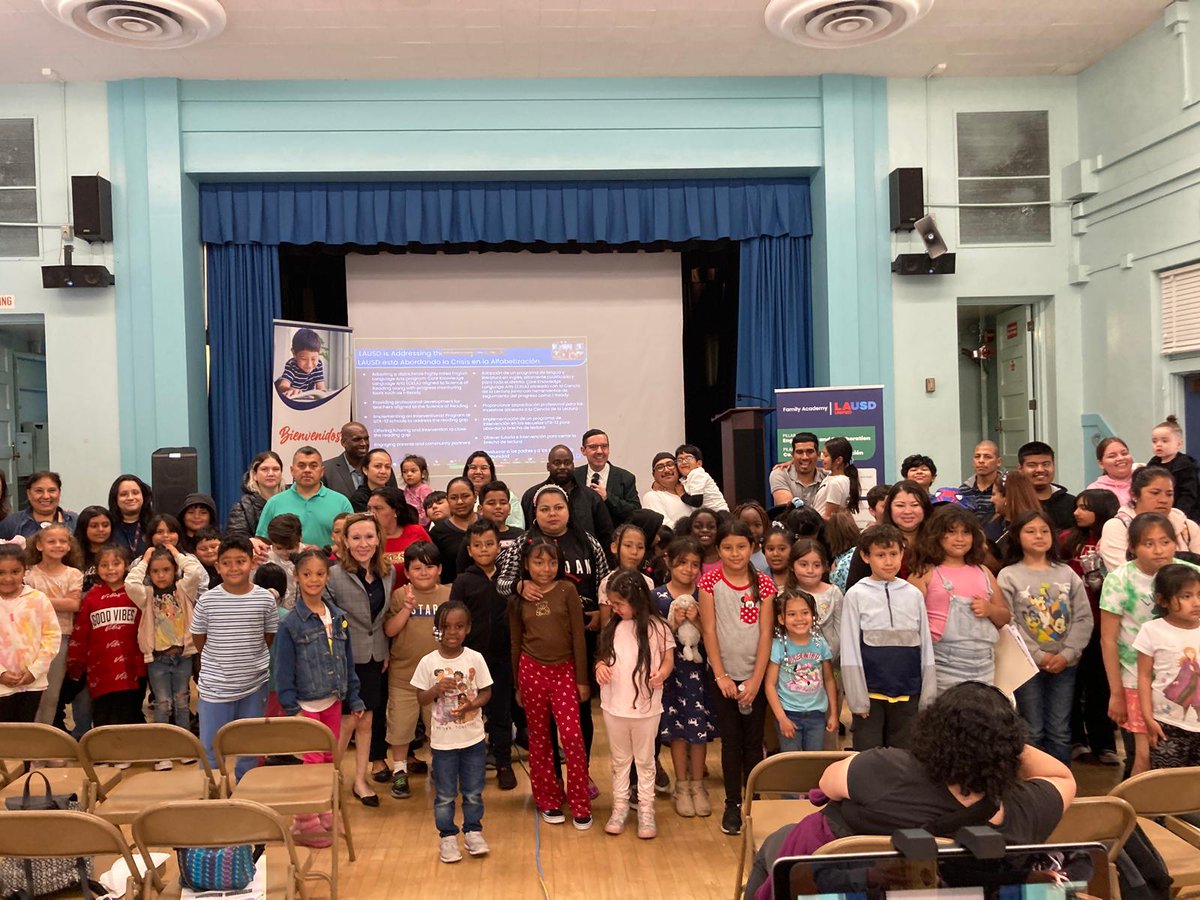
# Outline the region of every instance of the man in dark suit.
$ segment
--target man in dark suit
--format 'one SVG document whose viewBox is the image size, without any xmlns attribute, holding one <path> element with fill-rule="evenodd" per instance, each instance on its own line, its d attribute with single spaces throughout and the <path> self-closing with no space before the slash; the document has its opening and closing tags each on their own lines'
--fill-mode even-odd
<svg viewBox="0 0 1200 900">
<path fill-rule="evenodd" d="M 613 522 L 606 506 L 597 493 L 581 487 L 574 477 L 574 461 L 572 451 L 564 445 L 557 445 L 549 451 L 547 464 L 548 478 L 543 482 L 533 486 L 524 493 L 521 502 L 527 525 L 535 521 L 533 498 L 538 489 L 546 484 L 555 484 L 567 493 L 571 522 L 582 530 L 591 534 L 598 540 L 604 550 L 608 552 L 612 540 Z"/>
<path fill-rule="evenodd" d="M 615 526 L 625 522 L 641 507 L 634 474 L 628 471 L 610 464 L 609 459 L 610 449 L 609 438 L 603 431 L 592 429 L 583 434 L 581 449 L 587 463 L 574 469 L 574 477 L 577 484 L 592 490 L 603 500 Z"/>
<path fill-rule="evenodd" d="M 324 484 L 329 488 L 350 498 L 365 480 L 361 467 L 370 446 L 368 430 L 360 423 L 352 421 L 342 426 L 340 434 L 343 454 L 324 461 Z M 388 481 L 389 486 L 396 487 L 396 480 L 394 470 Z"/>
</svg>

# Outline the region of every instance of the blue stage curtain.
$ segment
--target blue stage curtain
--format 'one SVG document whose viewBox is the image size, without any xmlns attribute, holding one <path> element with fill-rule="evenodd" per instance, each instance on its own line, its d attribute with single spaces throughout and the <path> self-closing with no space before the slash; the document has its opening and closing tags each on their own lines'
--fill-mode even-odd
<svg viewBox="0 0 1200 900">
<path fill-rule="evenodd" d="M 273 341 L 272 320 L 280 316 L 281 303 L 278 248 L 251 244 L 210 244 L 207 248 L 207 291 L 210 344 L 210 397 L 211 452 L 215 499 L 222 522 L 239 495 L 242 476 L 254 455 L 270 447 L 271 394 Z"/>
<path fill-rule="evenodd" d="M 739 243 L 739 295 L 736 388 L 740 405 L 759 405 L 758 397 L 770 401 L 761 405 L 774 406 L 774 390 L 812 386 L 813 370 L 811 347 L 812 321 L 810 286 L 810 238 L 786 236 L 745 239 Z M 768 416 L 765 439 L 768 470 L 778 459 L 775 437 L 774 414 Z"/>
<path fill-rule="evenodd" d="M 796 237 L 812 234 L 808 181 L 775 179 L 749 181 L 731 180 L 697 181 L 369 183 L 201 184 L 202 240 L 209 243 L 401 245 L 459 243 L 642 243 L 790 235 Z"/>
</svg>

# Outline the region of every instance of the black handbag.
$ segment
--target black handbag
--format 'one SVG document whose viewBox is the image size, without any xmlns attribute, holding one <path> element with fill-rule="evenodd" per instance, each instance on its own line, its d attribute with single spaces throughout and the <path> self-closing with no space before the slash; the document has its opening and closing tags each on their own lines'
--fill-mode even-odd
<svg viewBox="0 0 1200 900">
<path fill-rule="evenodd" d="M 9 900 L 29 900 L 78 886 L 86 900 L 106 893 L 105 889 L 91 879 L 94 869 L 94 859 L 90 857 L 36 859 L 15 857 L 5 857 L 0 863 L 0 893 Z M 21 796 L 5 799 L 5 809 L 18 811 L 79 810 L 77 794 L 53 795 L 49 781 L 42 772 L 33 772 L 26 779 Z M 40 777 L 45 792 L 39 795 L 31 792 L 33 777 Z"/>
</svg>

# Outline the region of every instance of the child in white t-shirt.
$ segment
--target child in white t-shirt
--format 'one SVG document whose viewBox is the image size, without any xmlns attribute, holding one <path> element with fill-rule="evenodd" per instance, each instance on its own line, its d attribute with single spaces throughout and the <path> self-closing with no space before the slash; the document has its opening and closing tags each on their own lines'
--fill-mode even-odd
<svg viewBox="0 0 1200 900">
<path fill-rule="evenodd" d="M 453 863 L 463 859 L 457 840 L 458 828 L 454 822 L 455 800 L 461 789 L 464 839 L 470 856 L 486 855 L 490 850 L 482 834 L 483 793 L 485 776 L 486 738 L 482 710 L 490 699 L 492 679 L 484 656 L 463 644 L 470 631 L 471 617 L 466 605 L 458 601 L 447 601 L 438 607 L 433 621 L 440 648 L 425 655 L 417 665 L 410 683 L 418 690 L 417 700 L 422 706 L 433 704 L 430 732 L 435 790 L 435 823 L 439 831 L 439 853 L 442 863 Z"/>
<path fill-rule="evenodd" d="M 676 464 L 683 481 L 685 492 L 694 500 L 700 498 L 700 506 L 715 511 L 729 511 L 728 503 L 714 480 L 704 469 L 702 451 L 696 445 L 684 444 L 676 449 Z"/>
<path fill-rule="evenodd" d="M 1143 624 L 1132 645 L 1138 653 L 1138 696 L 1149 739 L 1151 768 L 1174 768 L 1200 765 L 1200 572 L 1184 565 L 1172 564 L 1162 568 L 1155 577 L 1154 590 L 1157 617 Z"/>
</svg>

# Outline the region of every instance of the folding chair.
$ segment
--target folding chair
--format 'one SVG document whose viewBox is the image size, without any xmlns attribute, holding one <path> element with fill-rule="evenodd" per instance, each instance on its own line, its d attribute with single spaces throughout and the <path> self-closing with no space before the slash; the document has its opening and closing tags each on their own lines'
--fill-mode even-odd
<svg viewBox="0 0 1200 900">
<path fill-rule="evenodd" d="M 24 760 L 8 759 L 0 759 L 0 788 L 4 787 L 26 772 L 26 765 Z"/>
<path fill-rule="evenodd" d="M 117 825 L 130 824 L 139 812 L 154 804 L 174 800 L 204 800 L 214 793 L 216 785 L 202 745 L 190 731 L 171 724 L 161 723 L 97 726 L 83 735 L 80 745 L 90 763 L 128 763 L 140 767 L 124 769 L 120 781 L 93 799 L 90 811 Z M 143 766 L 163 760 L 180 761 L 186 759 L 196 759 L 196 765 L 177 766 L 165 771 L 148 770 Z"/>
<path fill-rule="evenodd" d="M 45 767 L 38 770 L 48 779 L 52 792 L 58 794 L 74 793 L 78 796 L 81 809 L 88 809 L 94 795 L 101 794 L 119 780 L 121 771 L 109 766 L 93 767 L 79 744 L 67 733 L 49 725 L 36 723 L 0 723 L 0 758 L 9 759 L 58 761 L 69 763 L 62 767 Z M 0 788 L 0 800 L 21 795 L 29 771 Z"/>
<path fill-rule="evenodd" d="M 340 819 L 350 861 L 356 858 L 347 812 L 341 801 L 343 784 L 339 767 L 340 757 L 337 741 L 330 729 L 314 719 L 287 717 L 236 720 L 225 725 L 215 735 L 213 746 L 220 768 L 222 796 L 255 801 L 269 807 L 281 816 L 330 812 L 335 823 L 332 831 L 331 870 L 329 874 L 311 869 L 316 853 L 310 853 L 302 872 L 304 878 L 321 878 L 329 881 L 333 898 L 337 897 L 338 873 L 337 823 Z M 238 756 L 301 755 L 305 753 L 330 753 L 333 763 L 251 768 L 235 785 L 234 768 Z"/>
<path fill-rule="evenodd" d="M 817 787 L 828 765 L 852 756 L 852 751 L 796 751 L 780 753 L 765 759 L 753 768 L 747 780 L 742 808 L 743 830 L 734 899 L 741 898 L 747 866 L 766 837 L 782 826 L 796 823 L 818 809 L 805 798 L 793 799 L 794 794 L 806 795 L 808 791 Z M 759 795 L 774 795 L 772 800 Z"/>
<path fill-rule="evenodd" d="M 1062 818 L 1046 843 L 1067 843 L 1100 842 L 1106 846 L 1113 900 L 1119 900 L 1119 888 L 1116 860 L 1137 823 L 1137 814 L 1127 801 L 1113 796 L 1077 798 L 1065 811 Z"/>
<path fill-rule="evenodd" d="M 1153 770 L 1133 777 L 1113 788 L 1108 796 L 1126 800 L 1138 815 L 1137 823 L 1146 837 L 1159 852 L 1173 881 L 1172 892 L 1177 895 L 1181 889 L 1200 885 L 1200 829 L 1178 817 L 1200 811 L 1200 766 Z M 1152 820 L 1162 818 L 1162 824 Z"/>
<path fill-rule="evenodd" d="M 285 896 L 290 900 L 298 894 L 304 900 L 307 896 L 288 822 L 262 804 L 236 799 L 164 802 L 144 810 L 133 821 L 132 830 L 135 843 L 142 857 L 149 860 L 151 848 L 216 848 L 244 844 L 280 845 L 284 848 L 286 865 L 275 865 L 276 856 L 267 860 L 267 897 Z M 180 890 L 177 868 L 172 864 L 174 878 L 168 879 L 163 872 L 152 869 L 146 879 L 146 899 L 161 896 L 178 897 Z"/>
<path fill-rule="evenodd" d="M 123 897 L 138 898 L 143 890 L 143 881 L 129 848 L 119 829 L 107 821 L 85 812 L 53 810 L 49 811 L 0 811 L 0 856 L 26 857 L 31 859 L 69 857 L 123 858 L 130 874 Z M 98 861 L 96 872 L 103 871 Z"/>
<path fill-rule="evenodd" d="M 894 848 L 891 837 L 882 835 L 854 835 L 837 839 L 822 846 L 815 851 L 815 855 L 855 854 L 891 852 Z M 938 843 L 951 843 L 942 838 Z"/>
</svg>

